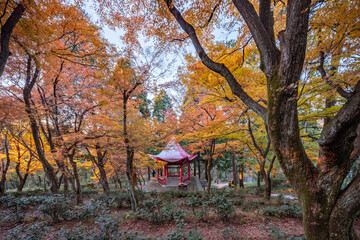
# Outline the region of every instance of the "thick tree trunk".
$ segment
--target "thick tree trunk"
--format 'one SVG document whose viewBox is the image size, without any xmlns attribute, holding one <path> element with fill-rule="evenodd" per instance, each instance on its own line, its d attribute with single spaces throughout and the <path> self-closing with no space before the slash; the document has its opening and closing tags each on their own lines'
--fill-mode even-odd
<svg viewBox="0 0 360 240">
<path fill-rule="evenodd" d="M 10 38 L 15 27 L 23 15 L 26 9 L 24 5 L 22 4 L 18 4 L 17 6 L 10 15 L 4 24 L 1 28 L 1 33 L 0 42 L 1 46 L 0 57 L 0 77 L 1 77 L 3 73 L 8 59 L 11 54 L 9 47 Z M 6 10 L 6 6 L 4 10 L 5 12 Z"/>
</svg>

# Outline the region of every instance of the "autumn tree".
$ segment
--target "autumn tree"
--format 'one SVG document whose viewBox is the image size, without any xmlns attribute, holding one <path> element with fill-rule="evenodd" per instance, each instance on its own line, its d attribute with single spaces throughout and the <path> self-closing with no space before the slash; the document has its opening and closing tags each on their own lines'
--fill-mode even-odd
<svg viewBox="0 0 360 240">
<path fill-rule="evenodd" d="M 135 174 L 134 167 L 134 159 L 136 148 L 138 143 L 134 141 L 136 138 L 134 134 L 134 115 L 136 116 L 138 111 L 134 111 L 135 97 L 137 92 L 139 92 L 146 78 L 140 74 L 146 74 L 146 72 L 142 72 L 138 73 L 132 66 L 129 58 L 122 58 L 118 60 L 114 70 L 109 79 L 109 84 L 113 87 L 112 91 L 108 93 L 111 102 L 114 103 L 115 99 L 119 102 L 119 109 L 121 116 L 121 132 L 121 139 L 126 158 L 126 173 L 129 184 L 129 188 L 131 203 L 131 207 L 133 211 L 136 211 L 138 205 L 135 190 L 136 181 L 133 176 Z M 111 105 L 112 109 L 115 105 Z M 141 118 L 137 120 L 145 120 Z"/>
<path fill-rule="evenodd" d="M 28 14 L 21 20 L 26 23 L 15 29 L 13 35 L 14 41 L 11 46 L 13 50 L 13 55 L 6 71 L 6 78 L 8 82 L 3 88 L 4 94 L 9 94 L 23 103 L 29 120 L 37 155 L 51 184 L 51 191 L 58 192 L 61 183 L 57 177 L 57 172 L 61 171 L 61 177 L 64 181 L 71 180 L 70 174 L 74 176 L 75 184 L 75 192 L 78 202 L 81 202 L 81 188 L 76 163 L 74 159 L 80 139 L 76 139 L 75 135 L 81 134 L 85 118 L 98 104 L 97 100 L 92 97 L 96 94 L 94 90 L 97 86 L 91 81 L 95 79 L 95 72 L 104 66 L 104 57 L 107 51 L 107 44 L 103 42 L 97 29 L 77 6 L 54 0 L 55 1 L 38 1 L 28 8 Z M 84 88 L 87 83 L 90 93 L 78 93 L 81 84 Z M 47 143 L 50 148 L 49 152 L 45 151 L 43 140 Z M 23 97 L 18 97 L 21 92 Z"/>
</svg>

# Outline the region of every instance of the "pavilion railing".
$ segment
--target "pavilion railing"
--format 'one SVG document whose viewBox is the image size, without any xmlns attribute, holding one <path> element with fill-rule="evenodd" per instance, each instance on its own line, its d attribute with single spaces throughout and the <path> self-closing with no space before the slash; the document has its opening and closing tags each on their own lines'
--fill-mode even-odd
<svg viewBox="0 0 360 240">
<path fill-rule="evenodd" d="M 166 185 L 166 179 L 164 176 L 163 178 L 157 177 L 157 180 L 161 182 L 162 184 Z"/>
</svg>

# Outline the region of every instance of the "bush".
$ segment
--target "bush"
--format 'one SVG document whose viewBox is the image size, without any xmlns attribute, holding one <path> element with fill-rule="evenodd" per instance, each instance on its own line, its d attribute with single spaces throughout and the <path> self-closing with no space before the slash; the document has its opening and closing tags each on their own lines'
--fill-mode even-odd
<svg viewBox="0 0 360 240">
<path fill-rule="evenodd" d="M 71 202 L 67 199 L 60 195 L 55 195 L 53 196 L 44 198 L 43 202 L 42 203 L 38 208 L 38 210 L 44 214 L 45 216 L 49 216 L 52 220 L 54 222 L 58 222 L 62 219 L 70 219 L 72 214 L 72 207 Z"/>
<path fill-rule="evenodd" d="M 90 202 L 81 206 L 77 206 L 73 211 L 71 218 L 72 219 L 86 220 L 92 218 L 94 218 L 106 213 L 106 209 L 100 201 L 92 200 Z"/>
<path fill-rule="evenodd" d="M 272 239 L 277 240 L 281 240 L 285 239 L 290 240 L 302 240 L 306 238 L 302 237 L 297 237 L 293 235 L 289 235 L 289 234 L 281 230 L 280 227 L 277 227 L 271 223 L 269 223 L 268 226 L 263 225 L 259 226 L 267 232 L 270 232 L 275 238 Z"/>
<path fill-rule="evenodd" d="M 226 227 L 228 228 L 226 228 L 222 230 L 221 229 L 223 239 L 237 240 L 241 240 L 242 239 L 239 235 L 238 231 L 234 228 Z"/>
<path fill-rule="evenodd" d="M 236 195 L 235 196 L 233 201 L 234 205 L 243 205 L 243 204 L 245 200 L 245 194 L 242 192 L 240 192 Z"/>
<path fill-rule="evenodd" d="M 160 224 L 166 222 L 176 221 L 177 222 L 181 222 L 186 214 L 186 211 L 184 211 L 180 209 L 178 209 L 178 205 L 174 203 L 170 203 L 165 205 L 163 205 L 160 199 L 155 198 L 149 200 L 143 201 L 142 206 L 142 207 L 138 212 L 137 217 L 140 219 L 146 220 L 153 224 Z"/>
<path fill-rule="evenodd" d="M 98 217 L 95 222 L 98 226 L 89 232 L 89 236 L 91 236 L 92 237 L 88 239 L 100 240 L 115 239 L 131 240 L 142 239 L 150 239 L 145 237 L 144 237 L 141 232 L 133 232 L 121 231 L 119 225 L 119 221 L 117 220 L 112 219 L 108 217 Z"/>
<path fill-rule="evenodd" d="M 55 239 L 68 240 L 108 240 L 115 239 L 113 240 L 120 239 L 130 240 L 150 239 L 143 236 L 142 237 L 142 233 L 136 232 L 132 232 L 122 231 L 119 226 L 119 221 L 108 217 L 98 217 L 95 222 L 97 225 L 96 227 L 90 230 L 86 227 L 80 225 L 71 229 L 62 229 L 53 235 Z"/>
<path fill-rule="evenodd" d="M 129 207 L 131 204 L 130 195 L 128 191 L 118 191 L 120 192 L 115 192 L 108 195 L 101 195 L 97 198 L 98 200 L 103 202 L 109 207 L 115 207 L 119 209 L 125 207 Z"/>
<path fill-rule="evenodd" d="M 65 228 L 61 228 L 59 231 L 54 234 L 54 238 L 56 239 L 63 240 L 82 240 L 89 239 L 89 236 L 87 236 L 88 232 L 88 229 L 85 227 L 80 225 L 70 229 Z"/>
<path fill-rule="evenodd" d="M 242 210 L 246 212 L 253 211 L 254 209 L 258 209 L 259 207 L 264 205 L 268 203 L 268 201 L 261 199 L 263 200 L 249 200 L 242 205 Z"/>
<path fill-rule="evenodd" d="M 198 229 L 192 229 L 187 232 L 184 232 L 182 228 L 177 228 L 173 231 L 168 232 L 167 236 L 162 239 L 165 240 L 202 240 L 203 238 L 202 239 L 200 232 L 199 233 Z"/>
<path fill-rule="evenodd" d="M 195 209 L 195 207 L 197 207 L 201 205 L 202 204 L 202 200 L 195 196 L 190 196 L 192 197 L 188 200 L 184 202 L 184 205 L 192 208 L 192 211 L 196 210 Z"/>
<path fill-rule="evenodd" d="M 302 211 L 299 206 L 292 204 L 285 204 L 280 207 L 280 212 L 281 216 L 290 217 L 298 217 L 302 215 Z"/>
<path fill-rule="evenodd" d="M 4 207 L 8 207 L 8 203 L 14 200 L 13 196 L 11 195 L 6 195 L 1 197 L 0 198 L 0 206 Z"/>
<path fill-rule="evenodd" d="M 215 206 L 216 212 L 216 213 L 223 221 L 227 221 L 231 215 L 232 214 L 234 213 L 234 205 L 232 201 L 228 199 L 229 198 L 225 195 L 217 194 L 210 200 L 211 204 Z"/>
<path fill-rule="evenodd" d="M 290 204 L 285 204 L 278 208 L 272 206 L 268 206 L 259 212 L 261 213 L 261 214 L 269 216 L 284 217 L 297 217 L 302 215 L 302 211 L 301 210 L 298 206 Z"/>
<path fill-rule="evenodd" d="M 46 197 L 44 196 L 25 197 L 21 198 L 15 198 L 11 196 L 10 196 L 5 199 L 1 201 L 6 202 L 5 204 L 10 208 L 11 212 L 8 216 L 7 219 L 14 220 L 18 222 L 23 222 L 26 214 L 31 208 L 36 206 L 43 202 Z"/>
<path fill-rule="evenodd" d="M 35 224 L 24 226 L 18 226 L 8 231 L 5 239 L 8 240 L 36 240 L 47 239 L 46 237 L 45 239 L 46 234 L 52 230 L 52 228 L 45 225 L 47 224 L 44 223 L 35 223 Z"/>
</svg>

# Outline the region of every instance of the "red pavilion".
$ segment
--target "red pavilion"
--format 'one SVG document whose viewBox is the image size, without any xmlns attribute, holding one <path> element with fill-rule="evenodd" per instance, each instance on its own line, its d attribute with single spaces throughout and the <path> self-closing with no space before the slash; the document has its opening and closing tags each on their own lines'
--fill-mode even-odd
<svg viewBox="0 0 360 240">
<path fill-rule="evenodd" d="M 150 155 L 154 160 L 167 162 L 166 163 L 163 168 L 162 177 L 160 175 L 160 169 L 157 169 L 157 179 L 165 185 L 166 185 L 166 179 L 169 177 L 180 177 L 180 184 L 190 179 L 190 162 L 195 159 L 198 155 L 191 155 L 185 152 L 181 146 L 177 143 L 175 139 L 172 139 L 161 153 L 157 155 Z M 183 180 L 183 169 L 187 166 L 187 177 Z"/>
</svg>

